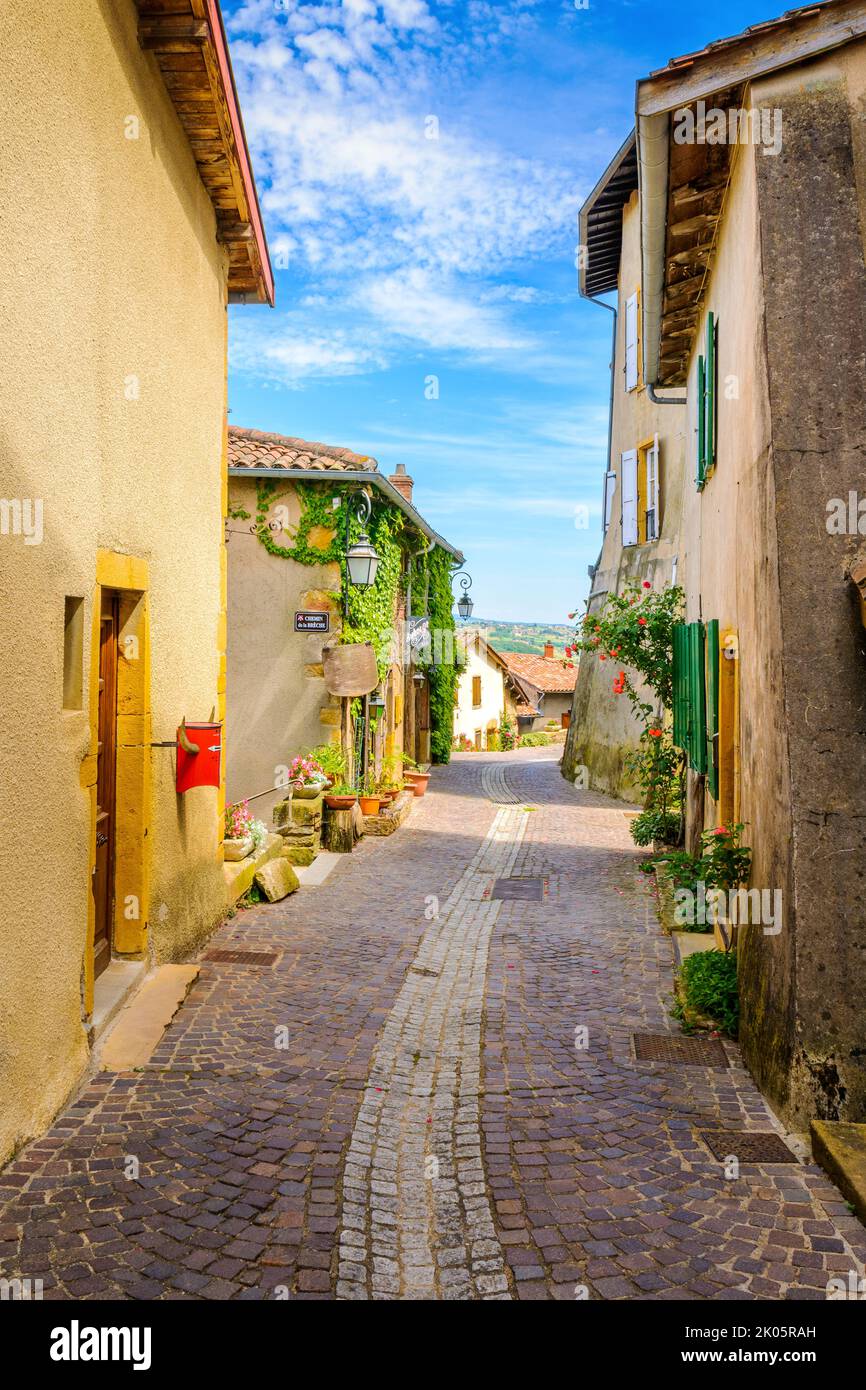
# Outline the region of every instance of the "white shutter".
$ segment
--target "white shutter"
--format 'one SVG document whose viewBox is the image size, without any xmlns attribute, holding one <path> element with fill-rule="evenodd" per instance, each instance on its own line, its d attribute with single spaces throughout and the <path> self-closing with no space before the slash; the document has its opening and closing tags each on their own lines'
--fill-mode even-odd
<svg viewBox="0 0 866 1390">
<path fill-rule="evenodd" d="M 652 514 L 647 516 L 646 537 L 647 541 L 657 540 L 660 533 L 659 490 L 659 448 L 658 435 L 656 433 L 653 444 L 647 451 L 646 457 L 647 477 L 647 511 Z"/>
<path fill-rule="evenodd" d="M 638 525 L 637 450 L 631 450 L 621 454 L 622 490 L 622 546 L 638 544 Z"/>
<path fill-rule="evenodd" d="M 636 292 L 626 301 L 625 310 L 625 390 L 630 391 L 636 388 L 638 383 L 638 296 Z"/>
<path fill-rule="evenodd" d="M 616 472 L 610 471 L 605 473 L 604 492 L 603 515 L 603 529 L 605 534 L 609 528 L 613 513 L 613 506 L 616 484 Z"/>
</svg>

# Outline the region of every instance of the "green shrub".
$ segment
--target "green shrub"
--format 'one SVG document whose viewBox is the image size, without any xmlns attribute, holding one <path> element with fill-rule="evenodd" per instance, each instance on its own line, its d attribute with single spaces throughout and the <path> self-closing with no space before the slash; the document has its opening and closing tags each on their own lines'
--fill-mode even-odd
<svg viewBox="0 0 866 1390">
<path fill-rule="evenodd" d="M 717 1022 L 721 1029 L 733 1038 L 737 1037 L 739 1010 L 736 953 L 716 950 L 697 951 L 686 958 L 679 972 L 686 1005 L 700 1014 Z"/>
<path fill-rule="evenodd" d="M 679 834 L 679 816 L 659 810 L 646 809 L 632 819 L 630 826 L 630 833 L 636 845 L 643 847 L 649 845 L 654 839 L 666 843 L 675 843 Z"/>
<path fill-rule="evenodd" d="M 550 742 L 550 736 L 542 731 L 537 731 L 520 736 L 518 747 L 527 747 L 548 746 Z"/>
</svg>

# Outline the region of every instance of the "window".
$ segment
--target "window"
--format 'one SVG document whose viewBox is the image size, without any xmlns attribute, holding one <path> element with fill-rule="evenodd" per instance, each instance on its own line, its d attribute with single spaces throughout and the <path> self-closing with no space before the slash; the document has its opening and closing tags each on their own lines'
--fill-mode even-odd
<svg viewBox="0 0 866 1390">
<path fill-rule="evenodd" d="M 700 492 L 716 464 L 717 425 L 718 325 L 713 313 L 709 312 L 707 316 L 706 333 L 706 353 L 698 357 L 697 370 L 697 456 L 696 485 Z"/>
<path fill-rule="evenodd" d="M 474 708 L 480 707 L 482 702 L 481 683 L 481 676 L 477 675 L 472 677 L 472 703 Z"/>
<path fill-rule="evenodd" d="M 634 450 L 627 451 L 621 455 L 622 479 L 622 546 L 641 544 L 658 540 L 660 532 L 659 445 L 657 434 L 641 444 Z"/>
<path fill-rule="evenodd" d="M 84 599 L 80 597 L 65 597 L 64 604 L 63 692 L 63 709 L 77 711 L 83 709 L 83 639 Z"/>
<path fill-rule="evenodd" d="M 738 647 L 736 633 L 729 629 L 721 632 L 718 620 L 713 619 L 704 624 L 697 622 L 675 625 L 673 637 L 674 677 L 673 713 L 673 743 L 687 753 L 689 766 L 698 773 L 707 773 L 707 790 L 717 803 L 720 822 L 726 824 L 736 819 L 738 812 Z"/>
<path fill-rule="evenodd" d="M 638 458 L 637 450 L 630 450 L 621 454 L 621 471 L 622 477 L 621 500 L 622 546 L 638 544 L 638 496 L 637 473 Z"/>
<path fill-rule="evenodd" d="M 613 471 L 608 471 L 605 475 L 603 503 L 603 531 L 606 533 L 609 528 L 613 513 L 613 504 L 616 486 L 616 473 Z"/>
<path fill-rule="evenodd" d="M 625 309 L 625 387 L 626 391 L 632 391 L 637 387 L 639 378 L 639 337 L 638 318 L 639 296 L 636 291 L 626 302 Z"/>
</svg>

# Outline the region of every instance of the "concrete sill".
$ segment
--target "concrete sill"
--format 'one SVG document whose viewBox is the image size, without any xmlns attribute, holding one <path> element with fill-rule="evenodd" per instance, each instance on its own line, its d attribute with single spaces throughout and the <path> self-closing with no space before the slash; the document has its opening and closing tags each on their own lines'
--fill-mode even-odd
<svg viewBox="0 0 866 1390">
<path fill-rule="evenodd" d="M 91 1047 L 99 1040 L 132 993 L 140 986 L 148 972 L 148 963 L 143 960 L 123 961 L 113 959 L 95 982 L 93 1009 L 89 1033 Z"/>
</svg>

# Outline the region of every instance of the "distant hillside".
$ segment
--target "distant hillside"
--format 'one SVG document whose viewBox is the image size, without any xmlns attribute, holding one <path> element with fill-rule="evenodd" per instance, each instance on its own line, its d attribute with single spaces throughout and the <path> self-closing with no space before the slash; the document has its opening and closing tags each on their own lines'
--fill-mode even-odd
<svg viewBox="0 0 866 1390">
<path fill-rule="evenodd" d="M 574 628 L 567 624 L 555 625 L 536 623 L 510 623 L 480 618 L 472 620 L 472 626 L 482 630 L 493 647 L 501 651 L 542 655 L 545 644 L 552 643 L 557 656 L 562 656 L 565 645 L 570 642 L 574 634 Z"/>
</svg>

